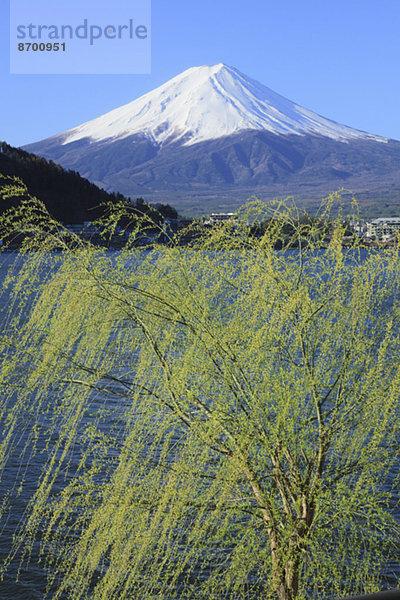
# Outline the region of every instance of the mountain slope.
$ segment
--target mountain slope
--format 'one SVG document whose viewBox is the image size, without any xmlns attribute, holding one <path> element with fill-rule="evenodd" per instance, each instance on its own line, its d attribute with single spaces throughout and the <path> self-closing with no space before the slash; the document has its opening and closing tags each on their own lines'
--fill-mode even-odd
<svg viewBox="0 0 400 600">
<path fill-rule="evenodd" d="M 400 188 L 400 142 L 359 131 L 331 121 L 295 104 L 232 68 L 221 64 L 211 67 L 198 67 L 189 69 L 153 91 L 130 103 L 69 131 L 25 147 L 70 168 L 77 169 L 85 177 L 109 190 L 117 190 L 128 195 L 145 195 L 147 199 L 165 200 L 183 208 L 182 202 L 185 197 L 194 212 L 202 212 L 202 197 L 210 198 L 210 208 L 216 207 L 218 198 L 230 188 L 231 206 L 243 202 L 249 194 L 262 192 L 264 196 L 289 194 L 312 198 L 326 194 L 344 185 L 356 192 L 377 191 L 377 200 L 390 189 L 394 195 Z"/>
</svg>

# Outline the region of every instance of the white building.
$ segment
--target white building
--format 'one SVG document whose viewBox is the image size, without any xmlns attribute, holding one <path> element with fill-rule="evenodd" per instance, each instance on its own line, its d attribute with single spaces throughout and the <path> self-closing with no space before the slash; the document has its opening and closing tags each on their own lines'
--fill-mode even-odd
<svg viewBox="0 0 400 600">
<path fill-rule="evenodd" d="M 367 227 L 366 236 L 372 238 L 372 237 L 380 239 L 385 240 L 396 237 L 400 235 L 400 217 L 394 217 L 390 218 L 378 218 L 366 224 Z"/>
<path fill-rule="evenodd" d="M 211 225 L 236 219 L 235 218 L 235 213 L 231 212 L 226 212 L 228 213 L 211 213 L 207 219 L 204 222 L 205 225 Z"/>
</svg>

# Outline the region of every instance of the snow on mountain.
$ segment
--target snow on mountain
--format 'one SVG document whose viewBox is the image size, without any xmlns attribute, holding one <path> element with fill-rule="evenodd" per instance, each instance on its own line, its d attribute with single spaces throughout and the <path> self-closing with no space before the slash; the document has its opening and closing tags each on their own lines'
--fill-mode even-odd
<svg viewBox="0 0 400 600">
<path fill-rule="evenodd" d="M 187 146 L 233 134 L 243 130 L 261 130 L 280 135 L 296 134 L 301 135 L 310 134 L 324 136 L 338 141 L 369 140 L 386 143 L 387 139 L 350 128 L 327 119 L 290 101 L 233 68 L 220 63 L 214 66 L 204 66 L 190 68 L 159 87 L 128 104 L 68 131 L 63 134 L 63 145 L 89 137 L 92 141 L 119 140 L 139 133 L 158 144 L 179 140 L 182 144 Z"/>
</svg>

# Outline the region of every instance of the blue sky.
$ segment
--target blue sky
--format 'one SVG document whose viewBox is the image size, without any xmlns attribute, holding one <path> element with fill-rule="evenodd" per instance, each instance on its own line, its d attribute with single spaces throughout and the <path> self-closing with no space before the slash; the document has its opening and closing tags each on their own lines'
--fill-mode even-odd
<svg viewBox="0 0 400 600">
<path fill-rule="evenodd" d="M 350 126 L 400 140 L 400 0 L 259 0 L 202 0 L 196 3 L 185 0 L 152 0 L 152 72 L 148 75 L 9 75 L 9 0 L 0 0 L 0 139 L 17 146 L 36 141 L 68 129 L 133 100 L 189 67 L 222 62 L 235 67 L 292 100 L 324 116 Z M 105 0 L 97 0 L 101 8 Z"/>
</svg>

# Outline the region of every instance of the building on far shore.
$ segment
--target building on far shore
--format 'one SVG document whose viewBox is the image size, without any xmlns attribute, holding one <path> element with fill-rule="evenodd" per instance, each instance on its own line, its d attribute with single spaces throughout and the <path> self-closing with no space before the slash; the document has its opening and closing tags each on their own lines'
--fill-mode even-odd
<svg viewBox="0 0 400 600">
<path fill-rule="evenodd" d="M 203 221 L 204 225 L 213 225 L 231 220 L 235 220 L 236 216 L 234 212 L 230 212 L 224 213 L 220 212 L 222 213 L 212 213 Z"/>
<path fill-rule="evenodd" d="M 365 236 L 368 238 L 373 238 L 378 239 L 384 241 L 394 238 L 400 235 L 400 217 L 384 217 L 382 218 L 378 218 L 372 221 L 366 223 L 366 231 Z"/>
</svg>

